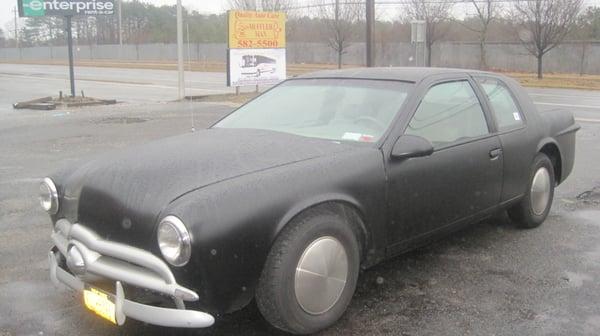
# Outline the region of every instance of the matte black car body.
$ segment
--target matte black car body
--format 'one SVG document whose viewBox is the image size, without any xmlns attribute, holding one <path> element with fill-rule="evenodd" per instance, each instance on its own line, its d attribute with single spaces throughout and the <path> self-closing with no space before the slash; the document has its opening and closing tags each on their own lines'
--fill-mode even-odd
<svg viewBox="0 0 600 336">
<path fill-rule="evenodd" d="M 576 125 L 570 113 L 558 111 L 540 115 L 525 91 L 513 80 L 491 73 L 443 69 L 409 69 L 378 68 L 319 72 L 297 78 L 354 78 L 412 82 L 416 84 L 394 123 L 377 144 L 365 144 L 310 138 L 269 131 L 215 128 L 165 139 L 120 152 L 103 156 L 78 167 L 51 176 L 58 186 L 61 206 L 53 221 L 64 218 L 90 228 L 106 239 L 124 243 L 147 250 L 161 257 L 156 241 L 156 230 L 159 220 L 168 215 L 176 215 L 187 225 L 192 237 L 193 248 L 190 262 L 182 267 L 170 267 L 179 283 L 196 291 L 200 297 L 198 307 L 217 314 L 241 309 L 251 301 L 265 260 L 277 235 L 290 220 L 308 208 L 327 202 L 341 204 L 340 211 L 349 211 L 348 218 L 358 214 L 363 222 L 363 267 L 368 267 L 384 259 L 412 248 L 439 234 L 482 219 L 518 201 L 526 193 L 531 163 L 538 152 L 545 152 L 552 158 L 558 184 L 566 179 L 573 167 Z M 437 150 L 428 158 L 396 160 L 389 155 L 427 89 L 437 82 L 467 79 L 475 89 L 484 109 L 491 133 L 485 137 Z M 498 78 L 508 86 L 518 101 L 525 120 L 524 126 L 504 133 L 498 131 L 484 95 L 472 75 Z M 501 147 L 502 153 L 499 160 L 490 160 L 487 151 Z"/>
</svg>

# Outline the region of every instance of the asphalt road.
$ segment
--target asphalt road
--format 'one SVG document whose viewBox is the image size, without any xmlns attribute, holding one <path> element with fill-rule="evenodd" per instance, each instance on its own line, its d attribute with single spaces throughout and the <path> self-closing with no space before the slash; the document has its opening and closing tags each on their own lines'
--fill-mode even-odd
<svg viewBox="0 0 600 336">
<path fill-rule="evenodd" d="M 599 335 L 600 329 L 600 92 L 537 89 L 530 92 L 542 112 L 557 107 L 572 109 L 583 128 L 578 134 L 577 157 L 573 175 L 557 190 L 552 213 L 540 229 L 525 231 L 515 228 L 506 217 L 501 216 L 462 231 L 428 246 L 386 262 L 362 273 L 355 298 L 341 321 L 321 335 Z M 192 126 L 192 113 L 196 128 L 205 126 L 232 109 L 227 105 L 200 103 L 166 103 L 175 89 L 153 96 L 151 88 L 130 90 L 118 85 L 105 87 L 107 93 L 133 97 L 128 104 L 58 111 L 12 110 L 7 104 L 15 97 L 31 98 L 32 89 L 41 96 L 51 92 L 50 81 L 38 79 L 55 76 L 40 67 L 37 75 L 2 65 L 0 69 L 0 335 L 133 335 L 137 334 L 160 335 L 165 333 L 199 335 L 268 335 L 277 333 L 264 322 L 254 307 L 218 318 L 216 326 L 205 330 L 167 330 L 129 320 L 123 328 L 113 327 L 86 311 L 79 297 L 64 289 L 54 287 L 49 281 L 46 255 L 50 245 L 50 221 L 38 205 L 36 197 L 39 178 L 64 165 L 74 165 L 88 157 L 114 149 L 189 131 Z M 163 78 L 149 79 L 151 72 L 140 71 L 139 77 L 161 85 Z M 89 81 L 92 91 L 104 86 Z M 11 71 L 22 71 L 22 75 L 5 75 Z M 106 74 L 106 80 L 112 80 L 106 69 L 97 69 Z"/>
<path fill-rule="evenodd" d="M 86 95 L 97 98 L 110 99 L 133 103 L 140 103 L 176 100 L 178 91 L 177 82 L 177 72 L 170 70 L 158 70 L 82 67 L 76 67 L 75 72 L 77 96 L 83 90 Z M 47 96 L 58 96 L 58 92 L 62 90 L 66 94 L 70 94 L 70 84 L 68 74 L 68 68 L 64 66 L 45 65 L 9 64 L 0 64 L 0 108 L 0 112 L 12 103 Z M 186 95 L 203 95 L 210 94 L 231 93 L 235 90 L 226 86 L 226 77 L 224 73 L 196 72 L 185 72 Z M 246 91 L 255 89 L 245 87 Z"/>
<path fill-rule="evenodd" d="M 177 72 L 172 70 L 127 69 L 96 67 L 76 67 L 75 71 L 77 95 L 82 89 L 88 96 L 105 99 L 116 99 L 123 102 L 134 103 L 163 102 L 176 100 L 177 95 Z M 0 113 L 9 111 L 12 103 L 27 100 L 38 97 L 57 95 L 61 89 L 66 95 L 70 90 L 69 85 L 68 68 L 64 66 L 45 65 L 9 64 L 0 63 Z M 600 122 L 600 106 L 597 92 L 577 90 L 537 89 L 528 89 L 536 102 L 543 108 L 566 108 L 573 109 L 577 117 L 587 121 Z M 233 93 L 233 89 L 226 86 L 226 75 L 222 73 L 198 72 L 185 72 L 186 94 L 191 95 Z M 253 88 L 242 88 L 246 91 L 255 89 Z"/>
</svg>

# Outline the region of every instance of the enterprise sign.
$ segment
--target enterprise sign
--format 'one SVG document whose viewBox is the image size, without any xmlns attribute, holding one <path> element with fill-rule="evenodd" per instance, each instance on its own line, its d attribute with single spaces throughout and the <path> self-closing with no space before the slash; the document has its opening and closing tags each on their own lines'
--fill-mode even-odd
<svg viewBox="0 0 600 336">
<path fill-rule="evenodd" d="M 19 16 L 24 17 L 55 16 L 97 15 L 111 15 L 115 14 L 115 0 L 18 0 Z"/>
</svg>

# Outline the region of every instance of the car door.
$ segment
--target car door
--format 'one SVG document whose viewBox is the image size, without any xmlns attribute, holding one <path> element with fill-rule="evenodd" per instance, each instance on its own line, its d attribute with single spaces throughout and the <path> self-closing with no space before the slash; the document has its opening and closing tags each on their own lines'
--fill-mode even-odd
<svg viewBox="0 0 600 336">
<path fill-rule="evenodd" d="M 388 213 L 390 217 L 389 236 L 391 240 L 391 253 L 401 250 L 408 245 L 453 224 L 457 224 L 495 207 L 500 199 L 502 183 L 502 152 L 500 142 L 494 131 L 489 115 L 481 103 L 480 93 L 470 78 L 466 76 L 447 80 L 435 81 L 419 92 L 425 92 L 410 117 L 405 123 L 398 135 L 404 134 L 420 136 L 430 141 L 434 148 L 433 154 L 425 157 L 396 160 L 392 158 L 387 159 L 388 184 Z"/>
<path fill-rule="evenodd" d="M 503 184 L 501 201 L 507 203 L 523 195 L 530 177 L 528 173 L 534 156 L 523 157 L 523 153 L 536 153 L 537 140 L 535 135 L 527 131 L 526 125 L 527 121 L 518 100 L 507 84 L 499 78 L 483 75 L 474 77 L 484 95 L 497 128 L 497 134 L 501 142 L 503 150 Z"/>
</svg>

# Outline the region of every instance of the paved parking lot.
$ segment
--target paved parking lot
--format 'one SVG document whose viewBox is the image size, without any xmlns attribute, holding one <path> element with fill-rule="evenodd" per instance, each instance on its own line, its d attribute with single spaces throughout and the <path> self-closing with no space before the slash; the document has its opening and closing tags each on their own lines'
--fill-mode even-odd
<svg viewBox="0 0 600 336">
<path fill-rule="evenodd" d="M 542 111 L 558 107 L 572 109 L 583 128 L 578 134 L 577 160 L 573 176 L 556 191 L 555 205 L 546 223 L 537 230 L 523 231 L 515 228 L 505 217 L 501 216 L 462 231 L 429 246 L 381 264 L 363 273 L 360 278 L 357 293 L 347 313 L 337 325 L 321 334 L 331 335 L 600 335 L 600 112 L 600 92 L 534 89 L 530 92 Z M 189 131 L 192 126 L 192 113 L 197 128 L 205 126 L 232 109 L 228 105 L 200 103 L 167 103 L 173 90 L 144 98 L 143 91 L 119 95 L 137 97 L 126 104 L 62 111 L 14 111 L 7 105 L 15 97 L 31 97 L 31 91 L 44 95 L 53 88 L 35 78 L 55 75 L 40 67 L 38 75 L 4 75 L 11 70 L 1 65 L 0 70 L 0 335 L 128 335 L 139 334 L 162 335 L 167 330 L 130 321 L 122 328 L 114 328 L 86 311 L 79 297 L 66 290 L 56 288 L 49 282 L 46 254 L 50 245 L 50 221 L 39 207 L 36 199 L 39 179 L 49 172 L 65 165 L 75 165 L 86 157 L 123 147 Z M 241 312 L 221 317 L 212 329 L 168 331 L 176 334 L 213 335 L 264 335 L 276 333 L 262 319 L 253 306 Z M 115 86 L 106 95 L 124 90 L 124 86 Z M 209 83 L 198 83 L 198 87 L 211 87 Z M 151 74 L 143 72 L 138 76 L 143 79 Z M 201 82 L 204 74 L 195 74 Z M 160 83 L 160 78 L 147 81 Z"/>
</svg>

